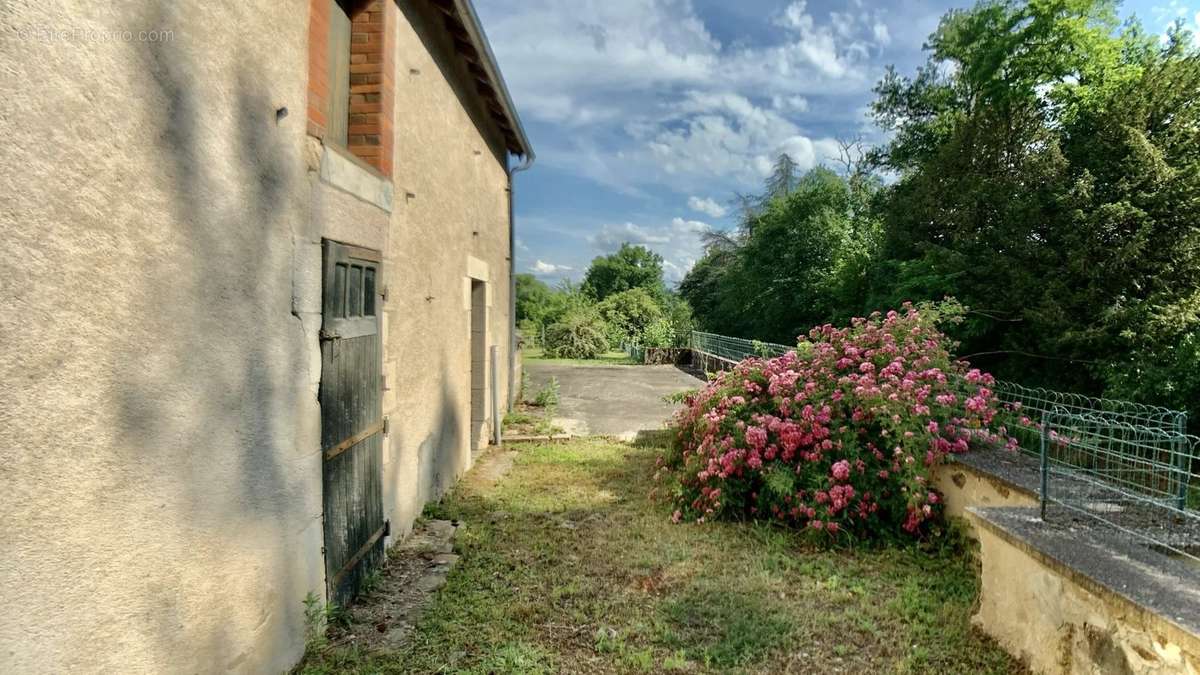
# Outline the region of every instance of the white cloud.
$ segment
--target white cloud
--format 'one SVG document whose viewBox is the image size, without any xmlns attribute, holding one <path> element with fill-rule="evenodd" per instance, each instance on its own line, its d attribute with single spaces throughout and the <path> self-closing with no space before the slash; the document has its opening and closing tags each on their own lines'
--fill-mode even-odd
<svg viewBox="0 0 1200 675">
<path fill-rule="evenodd" d="M 763 157 L 768 163 L 784 142 L 799 136 L 817 143 L 820 137 L 799 126 L 795 117 L 809 113 L 811 96 L 843 96 L 868 90 L 878 73 L 870 71 L 870 58 L 892 39 L 879 13 L 852 8 L 817 18 L 803 0 L 790 3 L 774 19 L 780 31 L 752 43 L 722 43 L 704 23 L 691 0 L 612 0 L 563 3 L 558 0 L 490 0 L 478 4 L 520 112 L 532 120 L 564 129 L 562 134 L 539 134 L 539 156 L 542 163 L 583 176 L 626 194 L 641 194 L 659 184 L 687 194 L 712 190 L 715 182 L 731 190 L 753 189 L 761 178 Z"/>
<path fill-rule="evenodd" d="M 852 38 L 856 30 L 856 22 L 851 15 L 835 12 L 831 13 L 829 25 L 818 25 L 808 12 L 805 0 L 797 0 L 787 7 L 777 23 L 795 33 L 796 40 L 785 47 L 778 55 L 800 64 L 806 63 L 816 68 L 821 74 L 833 78 L 841 78 L 857 75 L 856 62 L 860 54 Z"/>
<path fill-rule="evenodd" d="M 706 222 L 679 217 L 675 217 L 666 223 L 642 225 L 629 222 L 605 225 L 588 240 L 598 252 L 604 254 L 616 251 L 624 242 L 644 246 L 664 257 L 664 278 L 670 284 L 678 284 L 704 252 L 704 242 L 703 235 L 713 228 Z"/>
<path fill-rule="evenodd" d="M 725 216 L 728 211 L 723 205 L 711 198 L 702 198 L 695 196 L 691 196 L 688 200 L 688 207 L 694 211 L 706 214 L 714 218 L 720 218 Z"/>
<path fill-rule="evenodd" d="M 809 107 L 809 102 L 805 97 L 796 95 L 794 96 L 782 96 L 776 95 L 772 97 L 772 107 L 777 110 L 781 111 L 802 113 L 808 111 Z"/>
<path fill-rule="evenodd" d="M 832 139 L 809 139 L 791 119 L 777 110 L 757 105 L 743 95 L 727 92 L 693 92 L 689 93 L 679 102 L 676 115 L 647 140 L 645 148 L 628 151 L 626 155 L 633 165 L 651 165 L 662 173 L 663 181 L 682 189 L 709 186 L 717 179 L 733 180 L 738 187 L 754 187 L 769 173 L 775 157 L 782 151 L 795 152 L 796 145 L 807 143 L 806 150 L 794 158 L 804 171 L 824 157 L 811 149 L 817 145 L 824 148 L 834 144 Z"/>
<path fill-rule="evenodd" d="M 676 217 L 672 219 L 671 226 L 673 231 L 676 235 L 683 236 L 702 234 L 711 230 L 711 226 L 704 222 L 695 220 L 687 220 L 681 217 Z"/>
<path fill-rule="evenodd" d="M 549 263 L 539 259 L 528 269 L 538 275 L 555 275 L 570 271 L 574 268 L 568 266 Z"/>
<path fill-rule="evenodd" d="M 628 243 L 644 245 L 657 244 L 668 244 L 671 240 L 667 233 L 658 233 L 629 222 L 621 224 L 606 224 L 595 234 L 589 237 L 589 242 L 595 247 L 603 251 L 615 250 L 623 243 Z"/>
<path fill-rule="evenodd" d="M 812 30 L 814 24 L 813 19 L 807 12 L 806 4 L 805 0 L 797 0 L 789 5 L 784 11 L 778 21 L 779 25 L 798 31 Z"/>
<path fill-rule="evenodd" d="M 881 22 L 878 22 L 873 25 L 872 30 L 873 35 L 876 41 L 879 45 L 885 46 L 891 43 L 891 36 L 887 25 Z"/>
</svg>

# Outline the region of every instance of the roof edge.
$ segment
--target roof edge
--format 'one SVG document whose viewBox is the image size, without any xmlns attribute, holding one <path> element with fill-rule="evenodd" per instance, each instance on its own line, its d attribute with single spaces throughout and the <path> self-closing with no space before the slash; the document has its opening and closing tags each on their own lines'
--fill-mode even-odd
<svg viewBox="0 0 1200 675">
<path fill-rule="evenodd" d="M 498 95 L 499 102 L 520 148 L 520 152 L 512 153 L 528 158 L 536 157 L 500 69 L 485 32 L 471 0 L 452 0 L 472 44 L 482 57 L 481 65 L 492 84 L 492 88 Z"/>
</svg>

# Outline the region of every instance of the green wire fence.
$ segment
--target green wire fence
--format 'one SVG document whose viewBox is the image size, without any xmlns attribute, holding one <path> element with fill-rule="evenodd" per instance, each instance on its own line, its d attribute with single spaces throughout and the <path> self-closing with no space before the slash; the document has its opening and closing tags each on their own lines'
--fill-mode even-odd
<svg viewBox="0 0 1200 675">
<path fill-rule="evenodd" d="M 795 347 L 778 344 L 701 332 L 692 331 L 690 347 L 694 350 L 716 358 L 736 363 L 751 357 L 777 357 L 795 349 Z"/>
<path fill-rule="evenodd" d="M 1196 511 L 1195 470 L 1200 464 L 1200 439 L 1171 429 L 1136 424 L 1104 414 L 1073 412 L 1064 407 L 1058 407 L 1042 416 L 1040 442 L 1041 470 L 1040 502 L 1043 520 L 1080 519 L 1109 526 L 1159 550 L 1200 562 L 1200 512 Z"/>
</svg>

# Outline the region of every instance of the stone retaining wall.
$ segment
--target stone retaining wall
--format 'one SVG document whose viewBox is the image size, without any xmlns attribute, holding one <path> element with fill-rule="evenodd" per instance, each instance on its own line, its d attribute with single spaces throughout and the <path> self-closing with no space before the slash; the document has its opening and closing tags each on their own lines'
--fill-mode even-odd
<svg viewBox="0 0 1200 675">
<path fill-rule="evenodd" d="M 967 514 L 979 538 L 982 573 L 980 608 L 972 621 L 1008 651 L 1026 662 L 1034 672 L 1061 674 L 1108 673 L 1155 674 L 1200 672 L 1200 639 L 1195 632 L 1195 596 L 1195 578 L 1147 559 L 1137 560 L 1126 551 L 1076 535 L 1046 535 L 1034 509 L 970 509 Z"/>
</svg>

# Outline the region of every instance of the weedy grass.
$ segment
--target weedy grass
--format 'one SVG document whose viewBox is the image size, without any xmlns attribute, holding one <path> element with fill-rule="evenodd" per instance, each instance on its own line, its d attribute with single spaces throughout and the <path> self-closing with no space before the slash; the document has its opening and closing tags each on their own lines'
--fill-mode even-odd
<svg viewBox="0 0 1200 675">
<path fill-rule="evenodd" d="M 403 648 L 396 652 L 368 654 L 348 648 L 313 649 L 300 669 L 303 673 L 427 673 L 805 672 L 997 673 L 1024 672 L 1023 667 L 969 625 L 979 588 L 974 560 L 956 539 L 943 546 L 841 550 L 813 547 L 791 531 L 769 525 L 744 523 L 670 524 L 668 506 L 650 499 L 655 449 L 595 440 L 523 448 L 511 472 L 491 489 L 477 489 L 469 476 L 430 514 L 465 522 L 456 544 L 462 558 Z"/>
<path fill-rule="evenodd" d="M 534 398 L 534 405 L 544 408 L 552 408 L 558 405 L 560 398 L 560 383 L 556 377 L 550 377 L 544 387 L 538 391 Z"/>
<path fill-rule="evenodd" d="M 537 363 L 549 363 L 569 365 L 642 365 L 623 351 L 612 351 L 601 354 L 594 359 L 577 359 L 555 358 L 546 357 L 543 350 L 539 348 L 524 348 L 522 356 L 524 364 Z"/>
<path fill-rule="evenodd" d="M 549 435 L 562 433 L 564 429 L 552 423 L 554 406 L 542 407 L 536 407 L 520 402 L 513 411 L 506 414 L 503 421 L 503 427 L 506 435 L 511 434 L 526 435 Z"/>
</svg>

